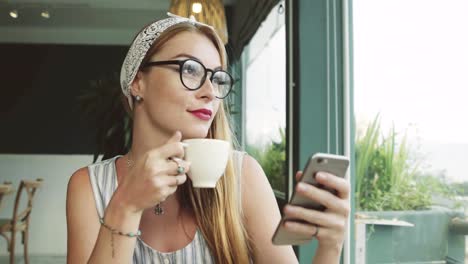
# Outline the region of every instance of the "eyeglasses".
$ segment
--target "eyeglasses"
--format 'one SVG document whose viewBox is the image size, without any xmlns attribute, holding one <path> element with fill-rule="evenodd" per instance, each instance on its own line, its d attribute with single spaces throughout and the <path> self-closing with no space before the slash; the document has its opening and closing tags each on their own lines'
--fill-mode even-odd
<svg viewBox="0 0 468 264">
<path fill-rule="evenodd" d="M 185 60 L 154 61 L 144 64 L 141 68 L 145 68 L 154 66 L 169 65 L 173 64 L 179 66 L 180 79 L 183 85 L 188 89 L 193 91 L 201 88 L 207 77 L 208 72 L 212 73 L 209 80 L 210 80 L 215 91 L 215 96 L 220 99 L 224 99 L 229 94 L 232 89 L 234 82 L 233 77 L 227 72 L 223 70 L 216 70 L 208 69 L 200 62 L 196 60 L 192 59 L 187 59 Z"/>
</svg>

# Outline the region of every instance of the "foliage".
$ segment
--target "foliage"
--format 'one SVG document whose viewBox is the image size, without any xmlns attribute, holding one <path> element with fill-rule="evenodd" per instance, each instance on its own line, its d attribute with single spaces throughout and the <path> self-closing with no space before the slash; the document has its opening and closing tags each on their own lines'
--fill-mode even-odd
<svg viewBox="0 0 468 264">
<path fill-rule="evenodd" d="M 422 174 L 417 178 L 418 182 L 418 185 L 422 185 L 420 186 L 427 191 L 440 196 L 448 199 L 452 201 L 455 201 L 457 196 L 463 196 L 463 189 L 455 184 L 451 184 L 447 183 L 444 179 L 445 179 L 444 175 L 430 175 Z M 463 204 L 459 201 L 454 202 L 454 208 L 455 207 L 461 207 Z"/>
<path fill-rule="evenodd" d="M 462 196 L 468 196 L 468 183 L 466 180 L 465 182 L 459 183 L 453 183 L 452 185 L 453 189 L 455 189 L 457 193 L 458 194 Z"/>
<path fill-rule="evenodd" d="M 246 150 L 248 153 L 258 161 L 264 170 L 266 175 L 268 178 L 273 189 L 278 190 L 284 190 L 285 183 L 286 165 L 286 140 L 284 127 L 279 129 L 281 137 L 281 141 L 277 143 L 273 141 L 264 148 L 256 147 L 252 145 L 247 145 Z"/>
<path fill-rule="evenodd" d="M 429 208 L 431 206 L 432 194 L 437 193 L 447 197 L 453 197 L 456 193 L 453 188 L 450 188 L 441 178 L 422 174 L 419 169 L 420 160 L 412 160 L 410 154 L 410 149 L 407 143 L 406 135 L 403 135 L 398 145 L 397 142 L 397 135 L 393 127 L 385 138 L 381 135 L 380 120 L 378 114 L 362 137 L 358 137 L 356 144 L 356 203 L 358 210 L 378 211 L 391 210 L 420 210 Z"/>
<path fill-rule="evenodd" d="M 124 109 L 121 99 L 121 92 L 118 75 L 115 73 L 99 80 L 94 80 L 90 82 L 90 86 L 85 88 L 78 100 L 79 106 L 81 109 L 82 117 L 88 124 L 91 128 L 96 129 L 96 133 L 95 138 L 97 147 L 94 154 L 94 163 L 99 155 L 103 154 L 103 160 L 122 154 L 128 151 L 131 140 L 131 119 Z"/>
</svg>

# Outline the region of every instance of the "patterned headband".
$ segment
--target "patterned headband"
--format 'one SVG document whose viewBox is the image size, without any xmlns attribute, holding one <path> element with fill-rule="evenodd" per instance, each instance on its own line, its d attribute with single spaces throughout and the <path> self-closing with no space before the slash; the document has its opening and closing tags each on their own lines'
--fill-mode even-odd
<svg viewBox="0 0 468 264">
<path fill-rule="evenodd" d="M 196 21 L 194 17 L 188 18 L 177 16 L 170 13 L 167 13 L 169 17 L 152 23 L 141 31 L 134 40 L 129 49 L 122 66 L 120 76 L 120 82 L 122 91 L 127 98 L 131 109 L 133 109 L 133 102 L 130 90 L 131 89 L 131 85 L 136 75 L 145 56 L 152 45 L 164 31 L 177 24 L 184 23 L 189 23 L 191 24 L 210 28 L 214 31 L 212 26 L 202 23 Z"/>
</svg>

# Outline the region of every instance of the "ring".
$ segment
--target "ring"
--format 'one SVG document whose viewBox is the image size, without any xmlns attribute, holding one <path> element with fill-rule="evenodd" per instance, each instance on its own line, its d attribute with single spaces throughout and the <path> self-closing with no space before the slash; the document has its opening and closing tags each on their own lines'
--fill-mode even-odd
<svg viewBox="0 0 468 264">
<path fill-rule="evenodd" d="M 181 166 L 178 166 L 177 170 L 178 174 L 183 174 L 185 172 L 185 168 Z"/>
<path fill-rule="evenodd" d="M 316 228 L 316 229 L 315 233 L 311 236 L 316 237 L 318 235 L 319 231 L 319 226 L 318 225 L 314 225 Z"/>
<path fill-rule="evenodd" d="M 171 157 L 170 160 L 174 161 L 177 164 L 178 168 L 177 166 L 177 171 L 178 175 L 183 174 L 185 172 L 185 168 L 179 164 L 178 160 L 175 158 Z"/>
</svg>

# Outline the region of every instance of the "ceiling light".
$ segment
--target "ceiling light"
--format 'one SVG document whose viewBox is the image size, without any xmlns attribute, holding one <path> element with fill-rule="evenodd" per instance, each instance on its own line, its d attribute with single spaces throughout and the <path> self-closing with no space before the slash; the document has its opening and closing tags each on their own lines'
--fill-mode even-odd
<svg viewBox="0 0 468 264">
<path fill-rule="evenodd" d="M 227 26 L 226 21 L 224 5 L 222 0 L 171 0 L 171 3 L 169 12 L 173 14 L 188 18 L 193 15 L 197 21 L 213 26 L 216 30 L 221 38 L 225 45 L 228 41 Z"/>
<path fill-rule="evenodd" d="M 11 10 L 9 13 L 10 17 L 14 18 L 18 18 L 18 11 L 16 10 Z"/>
<path fill-rule="evenodd" d="M 196 2 L 192 4 L 192 11 L 197 14 L 200 13 L 201 13 L 202 9 L 202 4 L 197 2 Z"/>
<path fill-rule="evenodd" d="M 50 17 L 50 13 L 46 10 L 41 12 L 41 17 L 46 18 L 44 19 L 49 19 Z"/>
</svg>

